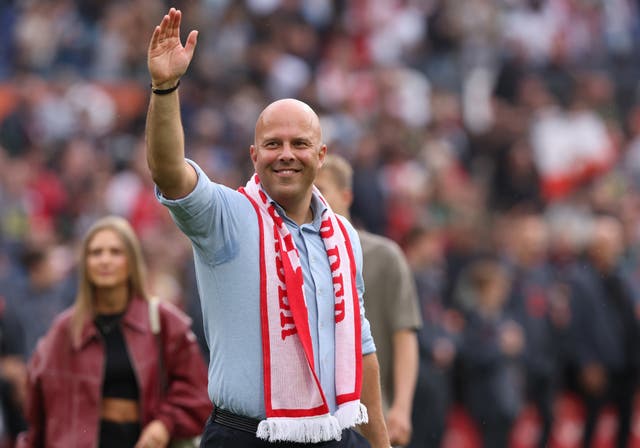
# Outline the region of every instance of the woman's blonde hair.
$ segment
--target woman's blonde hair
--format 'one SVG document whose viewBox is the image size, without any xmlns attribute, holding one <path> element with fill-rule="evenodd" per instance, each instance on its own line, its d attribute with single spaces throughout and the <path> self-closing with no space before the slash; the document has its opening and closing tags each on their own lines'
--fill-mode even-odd
<svg viewBox="0 0 640 448">
<path fill-rule="evenodd" d="M 82 240 L 79 252 L 78 275 L 78 285 L 76 297 L 73 309 L 72 325 L 71 329 L 74 342 L 78 343 L 81 337 L 82 329 L 86 321 L 93 318 L 95 314 L 95 290 L 87 275 L 86 263 L 90 242 L 97 233 L 104 230 L 110 230 L 116 233 L 124 244 L 129 270 L 129 298 L 136 297 L 148 300 L 147 288 L 146 265 L 143 258 L 141 244 L 133 229 L 127 220 L 118 216 L 106 216 L 95 222 L 86 233 Z"/>
</svg>

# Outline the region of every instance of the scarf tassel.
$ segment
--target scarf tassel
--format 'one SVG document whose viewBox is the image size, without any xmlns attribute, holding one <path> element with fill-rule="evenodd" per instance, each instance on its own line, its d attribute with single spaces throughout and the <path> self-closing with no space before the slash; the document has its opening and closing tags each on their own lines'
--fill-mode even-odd
<svg viewBox="0 0 640 448">
<path fill-rule="evenodd" d="M 303 443 L 315 443 L 333 440 L 340 440 L 342 430 L 337 418 L 330 415 L 322 415 L 324 416 L 290 418 L 286 417 L 274 417 L 263 420 L 259 423 L 258 429 L 256 434 L 258 438 L 271 442 L 282 441 L 289 441 Z"/>
<path fill-rule="evenodd" d="M 341 428 L 349 428 L 356 425 L 365 424 L 368 422 L 368 414 L 365 405 L 358 401 L 350 401 L 339 406 L 335 413 L 335 416 L 339 423 Z"/>
</svg>

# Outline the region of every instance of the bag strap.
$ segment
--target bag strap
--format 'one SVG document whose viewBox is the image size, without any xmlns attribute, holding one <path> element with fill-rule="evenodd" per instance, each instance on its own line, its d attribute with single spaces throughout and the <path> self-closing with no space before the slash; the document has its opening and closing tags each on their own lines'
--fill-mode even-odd
<svg viewBox="0 0 640 448">
<path fill-rule="evenodd" d="M 150 328 L 153 335 L 155 336 L 157 348 L 159 369 L 158 370 L 160 390 L 162 394 L 167 389 L 168 385 L 164 359 L 164 355 L 162 347 L 163 345 L 161 329 L 161 321 L 159 313 L 159 299 L 156 297 L 151 297 L 148 304 Z"/>
<path fill-rule="evenodd" d="M 160 334 L 161 328 L 161 324 L 160 320 L 158 306 L 159 308 L 159 299 L 156 297 L 151 297 L 149 300 L 149 318 L 151 330 L 152 334 L 156 335 Z"/>
</svg>

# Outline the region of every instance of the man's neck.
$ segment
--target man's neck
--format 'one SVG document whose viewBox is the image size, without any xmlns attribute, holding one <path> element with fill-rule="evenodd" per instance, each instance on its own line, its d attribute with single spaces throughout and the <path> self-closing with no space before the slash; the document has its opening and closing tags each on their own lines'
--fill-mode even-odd
<svg viewBox="0 0 640 448">
<path fill-rule="evenodd" d="M 285 212 L 288 218 L 292 220 L 298 225 L 300 226 L 307 223 L 311 223 L 313 221 L 314 215 L 312 203 L 313 197 L 311 193 L 307 199 L 302 201 L 298 201 L 294 204 L 287 204 L 279 203 L 279 204 Z"/>
<path fill-rule="evenodd" d="M 307 223 L 312 223 L 314 216 L 312 207 L 310 205 L 305 209 L 298 212 L 292 212 L 289 210 L 285 210 L 288 217 L 300 226 Z"/>
</svg>

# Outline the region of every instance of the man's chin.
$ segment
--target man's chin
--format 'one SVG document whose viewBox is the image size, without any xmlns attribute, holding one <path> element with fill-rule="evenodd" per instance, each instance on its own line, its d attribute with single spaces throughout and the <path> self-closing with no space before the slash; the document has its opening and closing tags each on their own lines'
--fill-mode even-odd
<svg viewBox="0 0 640 448">
<path fill-rule="evenodd" d="M 284 206 L 286 205 L 290 205 L 295 202 L 300 200 L 303 196 L 301 193 L 299 188 L 291 188 L 281 187 L 277 188 L 270 194 L 271 198 L 279 204 Z"/>
</svg>

